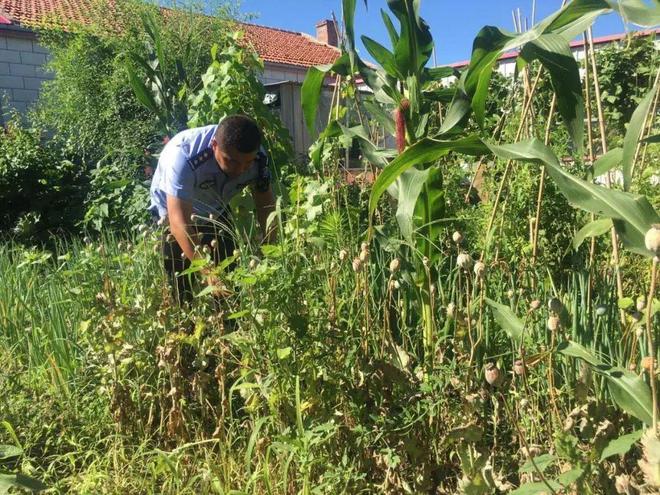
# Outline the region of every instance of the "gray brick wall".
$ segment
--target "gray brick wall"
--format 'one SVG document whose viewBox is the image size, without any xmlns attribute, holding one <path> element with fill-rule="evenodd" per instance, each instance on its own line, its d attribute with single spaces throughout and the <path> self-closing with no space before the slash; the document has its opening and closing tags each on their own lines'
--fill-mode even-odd
<svg viewBox="0 0 660 495">
<path fill-rule="evenodd" d="M 5 122 L 13 109 L 21 113 L 26 112 L 31 104 L 36 101 L 42 82 L 53 77 L 43 67 L 48 59 L 48 51 L 34 39 L 23 36 L 18 36 L 14 33 L 0 31 L 0 124 Z"/>
</svg>

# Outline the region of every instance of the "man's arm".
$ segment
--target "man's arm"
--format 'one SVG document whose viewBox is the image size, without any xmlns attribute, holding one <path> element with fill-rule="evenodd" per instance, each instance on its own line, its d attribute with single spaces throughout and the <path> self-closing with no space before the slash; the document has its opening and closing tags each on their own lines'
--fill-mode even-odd
<svg viewBox="0 0 660 495">
<path fill-rule="evenodd" d="M 167 194 L 167 207 L 170 229 L 171 232 L 188 260 L 194 260 L 196 256 L 195 251 L 195 245 L 192 240 L 189 226 L 193 209 L 192 202 Z"/>
<path fill-rule="evenodd" d="M 269 215 L 275 210 L 276 201 L 270 185 L 265 192 L 258 191 L 254 188 L 252 188 L 252 194 L 255 204 L 257 217 L 263 233 L 265 243 L 272 243 L 276 237 L 276 229 L 277 225 L 274 221 L 268 229 L 267 223 Z"/>
</svg>

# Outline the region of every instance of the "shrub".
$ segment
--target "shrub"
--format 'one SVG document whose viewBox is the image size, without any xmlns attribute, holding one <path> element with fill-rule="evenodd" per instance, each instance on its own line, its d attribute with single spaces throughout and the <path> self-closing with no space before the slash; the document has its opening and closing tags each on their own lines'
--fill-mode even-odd
<svg viewBox="0 0 660 495">
<path fill-rule="evenodd" d="M 41 144 L 39 132 L 34 130 L 22 128 L 19 124 L 13 123 L 0 136 L 0 201 L 4 205 L 0 214 L 0 234 L 13 234 L 20 240 L 46 240 L 52 230 L 70 230 L 80 217 L 80 196 L 82 181 L 82 170 L 66 158 L 57 147 Z"/>
<path fill-rule="evenodd" d="M 177 10 L 165 11 L 154 5 L 132 0 L 121 0 L 111 5 L 95 4 L 88 15 L 92 22 L 86 25 L 69 25 L 67 32 L 49 29 L 41 32 L 41 39 L 51 52 L 50 70 L 54 72 L 54 79 L 46 83 L 31 117 L 34 127 L 48 129 L 54 143 L 71 150 L 71 157 L 88 176 L 89 191 L 86 198 L 84 220 L 87 227 L 100 229 L 101 225 L 128 226 L 134 221 L 142 221 L 146 213 L 137 210 L 146 204 L 148 197 L 144 184 L 145 150 L 162 141 L 163 131 L 157 116 L 140 104 L 129 82 L 129 73 L 136 60 L 146 60 L 145 64 L 157 66 L 162 85 L 169 85 L 169 92 L 183 101 L 201 85 L 201 76 L 210 63 L 210 48 L 213 43 L 224 47 L 229 38 L 226 23 L 235 12 L 229 3 L 221 8 L 217 17 L 205 16 L 201 6 L 177 6 Z M 139 67 L 134 72 L 139 78 L 146 77 L 146 68 Z M 154 47 L 153 30 L 157 31 L 158 47 Z M 165 55 L 154 60 L 154 53 Z M 184 67 L 186 78 L 179 77 Z M 145 17 L 151 20 L 150 25 L 144 22 Z"/>
</svg>

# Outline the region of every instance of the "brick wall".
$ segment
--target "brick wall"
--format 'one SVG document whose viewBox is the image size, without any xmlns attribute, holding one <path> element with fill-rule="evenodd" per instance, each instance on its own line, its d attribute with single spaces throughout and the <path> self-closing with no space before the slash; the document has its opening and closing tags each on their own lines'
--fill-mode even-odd
<svg viewBox="0 0 660 495">
<path fill-rule="evenodd" d="M 43 67 L 48 58 L 48 51 L 38 44 L 34 36 L 27 33 L 6 31 L 2 30 L 0 34 L 0 123 L 5 122 L 12 108 L 24 113 L 33 102 L 37 99 L 42 82 L 52 77 Z"/>
</svg>

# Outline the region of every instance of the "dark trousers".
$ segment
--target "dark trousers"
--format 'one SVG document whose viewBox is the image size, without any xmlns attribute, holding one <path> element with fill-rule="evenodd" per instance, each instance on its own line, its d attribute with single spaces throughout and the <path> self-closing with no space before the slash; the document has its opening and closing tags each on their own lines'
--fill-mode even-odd
<svg viewBox="0 0 660 495">
<path fill-rule="evenodd" d="M 194 295 L 194 274 L 179 275 L 191 266 L 190 260 L 182 256 L 182 250 L 174 236 L 170 234 L 169 229 L 164 229 L 162 240 L 162 251 L 165 269 L 169 280 L 172 296 L 179 304 L 190 303 Z M 228 216 L 221 221 L 225 228 L 211 223 L 206 223 L 193 226 L 191 236 L 194 244 L 210 254 L 212 260 L 215 265 L 232 255 L 235 248 L 234 240 L 232 236 L 233 228 L 232 219 Z"/>
</svg>

